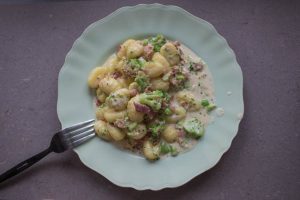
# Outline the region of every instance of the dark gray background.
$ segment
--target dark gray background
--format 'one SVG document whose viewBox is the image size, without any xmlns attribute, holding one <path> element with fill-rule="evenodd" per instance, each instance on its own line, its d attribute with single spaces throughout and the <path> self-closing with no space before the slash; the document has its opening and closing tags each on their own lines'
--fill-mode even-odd
<svg viewBox="0 0 300 200">
<path fill-rule="evenodd" d="M 299 147 L 300 135 L 300 93 L 299 89 L 300 73 L 299 55 L 300 51 L 300 1 L 231 1 L 158 1 L 165 4 L 175 4 L 212 23 L 221 34 L 226 38 L 236 54 L 244 75 L 245 116 L 241 123 L 239 132 L 230 149 L 213 169 L 195 178 L 184 186 L 174 189 L 165 189 L 159 192 L 145 191 L 141 192 L 126 188 L 115 186 L 103 177 L 84 166 L 73 151 L 58 155 L 53 154 L 23 174 L 0 186 L 0 199 L 22 199 L 30 200 L 41 199 L 190 199 L 203 199 L 207 200 L 224 199 L 297 199 L 300 195 L 300 152 Z M 22 160 L 42 150 L 47 146 L 53 133 L 61 127 L 56 115 L 57 81 L 58 73 L 73 42 L 89 24 L 104 17 L 118 8 L 127 5 L 133 5 L 143 2 L 148 3 L 152 1 L 115 1 L 55 2 L 51 3 L 0 5 L 0 173 Z"/>
</svg>

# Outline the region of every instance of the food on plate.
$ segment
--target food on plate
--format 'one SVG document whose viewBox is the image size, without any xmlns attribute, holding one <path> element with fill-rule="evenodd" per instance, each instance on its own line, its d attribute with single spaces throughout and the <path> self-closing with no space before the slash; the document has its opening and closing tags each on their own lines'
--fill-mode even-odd
<svg viewBox="0 0 300 200">
<path fill-rule="evenodd" d="M 173 41 L 166 39 L 162 34 L 144 39 L 129 39 L 120 45 L 116 53 L 110 56 L 106 62 L 101 66 L 95 67 L 91 72 L 88 78 L 88 84 L 90 88 L 95 90 L 96 114 L 95 132 L 99 138 L 113 142 L 117 145 L 142 155 L 149 160 L 156 160 L 167 155 L 175 156 L 192 148 L 200 138 L 204 136 L 205 128 L 210 121 L 209 113 L 216 108 L 214 101 L 214 95 L 212 79 L 207 66 L 205 62 L 189 49 L 178 41 Z"/>
</svg>

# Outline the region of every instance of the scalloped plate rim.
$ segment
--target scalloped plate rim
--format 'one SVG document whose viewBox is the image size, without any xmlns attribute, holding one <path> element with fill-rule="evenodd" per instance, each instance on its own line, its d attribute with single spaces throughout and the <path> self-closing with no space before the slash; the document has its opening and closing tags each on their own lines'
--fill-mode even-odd
<svg viewBox="0 0 300 200">
<path fill-rule="evenodd" d="M 242 108 L 241 113 L 243 118 L 244 112 L 243 81 L 243 77 L 242 70 L 237 60 L 234 52 L 231 48 L 226 39 L 221 35 L 218 32 L 213 25 L 205 20 L 198 17 L 192 14 L 180 7 L 175 5 L 167 5 L 156 3 L 152 4 L 139 4 L 132 6 L 125 6 L 118 9 L 101 19 L 90 24 L 74 42 L 66 56 L 64 62 L 63 66 L 59 72 L 58 79 L 58 91 L 59 89 L 59 85 L 62 76 L 66 69 L 66 62 L 69 58 L 74 48 L 80 40 L 80 39 L 86 35 L 89 30 L 98 25 L 109 21 L 112 17 L 116 16 L 120 13 L 134 8 L 153 7 L 157 6 L 159 7 L 163 7 L 166 9 L 174 9 L 179 12 L 194 20 L 198 23 L 203 23 L 207 24 L 210 29 L 213 30 L 218 37 L 225 42 L 225 48 L 230 54 L 233 57 L 238 70 L 240 70 L 241 79 L 242 85 L 242 100 L 241 104 Z M 157 191 L 166 188 L 175 188 L 183 185 L 190 181 L 201 174 L 214 167 L 220 160 L 227 151 L 228 151 L 231 146 L 232 142 L 236 136 L 238 132 L 240 123 L 242 118 L 237 123 L 237 129 L 234 134 L 228 146 L 221 151 L 220 150 L 220 155 L 219 159 L 217 159 L 209 166 L 205 169 L 203 169 L 197 173 L 193 174 L 193 176 L 187 178 L 179 184 L 175 184 L 167 183 L 170 185 L 161 186 L 163 185 L 143 185 L 143 186 L 130 183 L 131 182 L 123 182 L 114 179 L 107 174 L 101 173 L 87 164 L 87 162 L 84 157 L 81 157 L 78 151 L 75 148 L 74 150 L 83 164 L 90 169 L 100 174 L 108 180 L 117 185 L 122 187 L 126 187 L 133 188 L 139 190 L 148 190 L 146 189 Z M 58 94 L 57 112 L 59 120 L 63 127 L 63 120 L 60 115 L 59 106 L 59 101 L 60 97 Z"/>
</svg>

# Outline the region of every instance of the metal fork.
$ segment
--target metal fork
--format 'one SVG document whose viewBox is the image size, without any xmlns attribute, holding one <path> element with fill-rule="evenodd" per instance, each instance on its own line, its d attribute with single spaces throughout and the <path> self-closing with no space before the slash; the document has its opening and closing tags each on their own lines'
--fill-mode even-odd
<svg viewBox="0 0 300 200">
<path fill-rule="evenodd" d="M 95 136 L 94 127 L 93 129 L 94 124 L 94 120 L 89 120 L 74 125 L 70 127 L 64 129 L 58 132 L 53 136 L 49 147 L 43 151 L 36 155 L 22 162 L 0 175 L 0 183 L 18 174 L 31 166 L 52 152 L 61 153 L 69 149 L 76 147 L 90 139 Z"/>
</svg>

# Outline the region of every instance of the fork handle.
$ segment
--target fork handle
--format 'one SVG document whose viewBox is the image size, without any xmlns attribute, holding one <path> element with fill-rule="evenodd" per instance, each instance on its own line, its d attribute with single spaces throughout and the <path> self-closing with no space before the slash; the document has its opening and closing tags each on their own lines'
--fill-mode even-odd
<svg viewBox="0 0 300 200">
<path fill-rule="evenodd" d="M 50 147 L 49 148 L 43 151 L 38 154 L 37 154 L 26 160 L 18 164 L 14 167 L 10 169 L 4 173 L 0 175 L 0 183 L 3 182 L 8 179 L 16 175 L 25 170 L 43 158 L 53 151 Z"/>
</svg>

